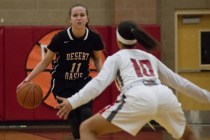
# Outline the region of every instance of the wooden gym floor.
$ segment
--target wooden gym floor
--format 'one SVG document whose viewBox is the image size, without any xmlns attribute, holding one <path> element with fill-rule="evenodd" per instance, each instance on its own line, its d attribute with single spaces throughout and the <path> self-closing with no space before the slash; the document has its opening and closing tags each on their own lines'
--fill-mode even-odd
<svg viewBox="0 0 210 140">
<path fill-rule="evenodd" d="M 30 124 L 31 123 L 23 124 L 15 124 L 13 121 L 13 124 L 0 124 L 0 140 L 73 140 L 70 127 L 63 123 L 57 122 L 59 123 L 45 123 L 41 122 Z M 152 124 L 156 127 L 156 131 L 152 130 L 149 126 L 145 126 L 136 137 L 133 137 L 128 134 L 124 132 L 122 132 L 115 134 L 111 134 L 100 137 L 99 140 L 173 140 L 169 134 L 162 128 L 156 124 Z M 190 125 L 198 136 L 200 137 L 200 140 L 210 140 L 210 133 L 209 135 L 210 129 L 210 125 L 206 124 L 207 125 L 190 124 Z"/>
</svg>

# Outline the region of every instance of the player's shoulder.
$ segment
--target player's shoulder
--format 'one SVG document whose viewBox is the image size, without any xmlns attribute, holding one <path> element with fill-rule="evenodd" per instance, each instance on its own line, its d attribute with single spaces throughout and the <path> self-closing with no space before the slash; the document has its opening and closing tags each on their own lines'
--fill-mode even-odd
<svg viewBox="0 0 210 140">
<path fill-rule="evenodd" d="M 123 49 L 119 50 L 119 51 L 115 53 L 118 57 L 123 57 L 121 58 L 129 57 L 134 55 L 135 56 L 141 56 L 147 58 L 153 58 L 154 56 L 152 54 L 142 50 L 138 49 Z"/>
<path fill-rule="evenodd" d="M 127 51 L 123 49 L 121 50 L 120 50 L 109 56 L 110 59 L 117 60 L 126 56 L 127 55 Z"/>
<path fill-rule="evenodd" d="M 67 29 L 69 28 L 66 28 L 62 29 L 55 34 L 58 36 L 62 36 L 67 35 Z"/>
<path fill-rule="evenodd" d="M 62 40 L 68 38 L 67 28 L 63 29 L 62 29 L 55 34 L 53 38 L 56 40 Z"/>
<path fill-rule="evenodd" d="M 154 55 L 150 53 L 143 50 L 136 49 L 136 51 L 139 51 L 137 52 L 143 55 L 146 55 L 150 57 L 154 57 Z"/>
<path fill-rule="evenodd" d="M 143 51 L 138 49 L 122 49 L 117 52 L 116 53 L 116 54 L 121 55 L 130 54 L 136 52 L 134 53 L 145 54 L 147 53 Z"/>
<path fill-rule="evenodd" d="M 100 34 L 98 32 L 91 30 L 93 29 L 88 29 L 89 33 L 89 36 L 95 38 L 100 38 Z"/>
</svg>

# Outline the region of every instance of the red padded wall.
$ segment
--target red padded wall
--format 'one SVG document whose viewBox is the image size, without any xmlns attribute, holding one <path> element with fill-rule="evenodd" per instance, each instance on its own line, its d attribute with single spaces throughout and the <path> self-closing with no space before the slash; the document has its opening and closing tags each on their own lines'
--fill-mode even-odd
<svg viewBox="0 0 210 140">
<path fill-rule="evenodd" d="M 26 110 L 19 106 L 16 99 L 16 88 L 19 83 L 24 79 L 25 75 L 25 69 L 23 69 L 25 66 L 25 60 L 29 51 L 30 51 L 31 47 L 33 44 L 33 28 L 31 27 L 5 27 L 5 119 L 8 120 L 31 120 L 33 117 L 33 110 Z"/>
<path fill-rule="evenodd" d="M 102 94 L 95 99 L 93 103 L 93 113 L 96 113 L 111 102 L 111 91 L 110 87 L 106 89 L 105 89 Z M 111 43 L 110 40 L 110 29 L 107 25 L 107 27 L 101 26 L 96 26 L 94 27 L 97 32 L 101 35 L 102 39 L 104 42 L 105 48 L 105 52 L 107 56 L 110 48 Z"/>
<path fill-rule="evenodd" d="M 31 26 L 25 27 L 8 27 L 0 27 L 0 65 L 4 67 L 0 67 L 0 120 L 55 120 L 59 119 L 56 115 L 57 111 L 45 104 L 44 103 L 36 109 L 32 110 L 27 110 L 20 107 L 16 100 L 16 88 L 19 83 L 25 78 L 27 74 L 26 67 L 27 60 L 30 53 L 34 46 L 43 36 L 52 31 L 64 28 L 65 27 L 35 27 Z M 99 32 L 103 40 L 106 47 L 105 51 L 106 51 L 107 56 L 111 55 L 119 50 L 117 46 L 116 39 L 116 27 L 106 26 L 94 26 L 95 30 Z M 94 101 L 93 108 L 93 112 L 95 113 L 111 102 L 115 101 L 115 99 L 118 94 L 118 92 L 114 84 L 112 84 L 98 97 Z M 144 25 L 145 29 L 153 36 L 160 41 L 160 30 L 159 26 L 153 25 L 149 26 Z M 153 54 L 159 58 L 160 58 L 160 53 L 161 52 L 157 51 Z"/>
<path fill-rule="evenodd" d="M 0 121 L 3 120 L 4 120 L 4 27 L 0 27 Z"/>
</svg>

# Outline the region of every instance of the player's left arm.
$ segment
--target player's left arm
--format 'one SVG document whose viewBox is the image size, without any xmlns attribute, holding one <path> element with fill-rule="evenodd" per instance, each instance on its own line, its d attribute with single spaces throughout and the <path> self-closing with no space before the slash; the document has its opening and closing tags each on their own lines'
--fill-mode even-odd
<svg viewBox="0 0 210 140">
<path fill-rule="evenodd" d="M 200 87 L 183 77 L 174 72 L 167 67 L 161 62 L 158 59 L 157 61 L 158 63 L 159 77 L 161 81 L 162 82 L 167 85 L 177 90 L 187 96 L 193 98 L 198 101 L 201 102 L 206 103 L 210 103 L 210 92 L 205 89 L 204 89 Z"/>
<path fill-rule="evenodd" d="M 101 50 L 99 51 L 93 51 L 93 55 L 92 59 L 95 67 L 96 67 L 97 71 L 100 71 L 103 64 L 102 63 L 101 56 L 100 58 L 100 53 L 102 53 Z"/>
</svg>

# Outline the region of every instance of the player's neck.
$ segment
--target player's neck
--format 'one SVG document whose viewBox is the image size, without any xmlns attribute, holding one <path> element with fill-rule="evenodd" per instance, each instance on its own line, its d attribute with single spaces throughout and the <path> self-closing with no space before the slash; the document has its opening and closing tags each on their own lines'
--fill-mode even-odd
<svg viewBox="0 0 210 140">
<path fill-rule="evenodd" d="M 76 28 L 78 29 L 72 28 L 72 33 L 73 33 L 75 37 L 79 38 L 83 36 L 84 36 L 85 32 L 86 32 L 85 27 L 83 28 Z"/>
</svg>

